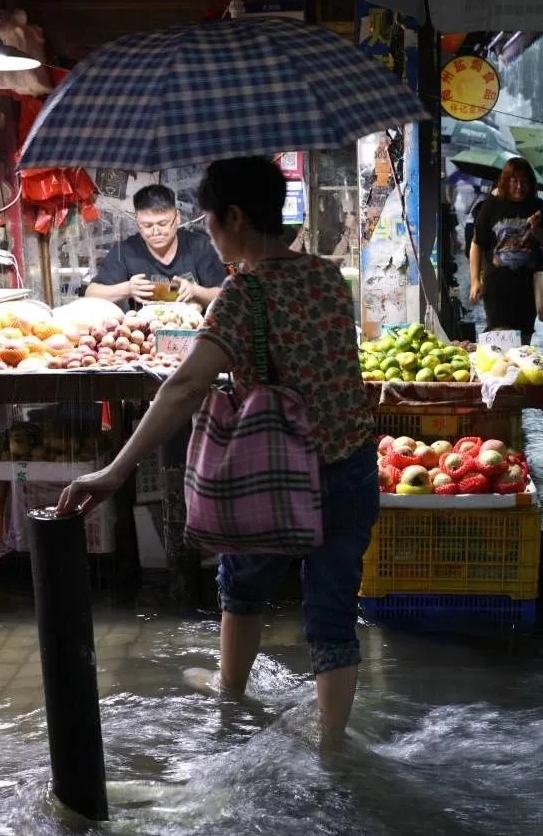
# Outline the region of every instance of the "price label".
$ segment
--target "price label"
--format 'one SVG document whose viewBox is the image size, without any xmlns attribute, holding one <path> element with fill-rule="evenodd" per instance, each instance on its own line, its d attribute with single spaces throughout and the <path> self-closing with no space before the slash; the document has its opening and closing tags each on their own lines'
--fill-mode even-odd
<svg viewBox="0 0 543 836">
<path fill-rule="evenodd" d="M 500 348 L 504 351 L 521 345 L 521 332 L 517 330 L 496 330 L 494 331 L 484 332 L 479 335 L 478 342 L 481 345 L 492 345 Z"/>
<path fill-rule="evenodd" d="M 157 329 L 156 334 L 156 344 L 157 352 L 184 356 L 189 353 L 196 331 L 187 329 Z"/>
</svg>

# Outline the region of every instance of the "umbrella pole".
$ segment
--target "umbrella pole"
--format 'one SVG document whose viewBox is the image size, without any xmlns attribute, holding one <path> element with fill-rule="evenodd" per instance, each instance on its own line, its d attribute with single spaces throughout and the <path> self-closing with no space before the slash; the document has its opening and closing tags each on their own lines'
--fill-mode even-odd
<svg viewBox="0 0 543 836">
<path fill-rule="evenodd" d="M 311 151 L 309 154 L 309 193 L 308 197 L 309 225 L 309 240 L 310 252 L 314 254 L 318 254 L 319 224 L 319 206 L 318 183 L 319 151 Z"/>
<path fill-rule="evenodd" d="M 39 234 L 38 238 L 40 262 L 40 268 L 42 280 L 42 290 L 45 303 L 51 307 L 54 307 L 54 299 L 52 281 L 51 263 L 50 256 L 50 236 L 47 234 Z"/>
</svg>

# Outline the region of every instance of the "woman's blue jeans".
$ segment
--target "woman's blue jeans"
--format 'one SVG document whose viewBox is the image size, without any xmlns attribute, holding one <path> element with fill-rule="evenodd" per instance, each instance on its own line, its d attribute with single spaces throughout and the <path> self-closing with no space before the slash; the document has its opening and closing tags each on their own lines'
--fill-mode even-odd
<svg viewBox="0 0 543 836">
<path fill-rule="evenodd" d="M 304 631 L 311 648 L 312 667 L 315 674 L 334 669 L 358 664 L 360 657 L 356 628 L 358 613 L 358 595 L 362 572 L 362 558 L 370 543 L 372 527 L 378 519 L 379 495 L 376 446 L 369 443 L 345 460 L 321 468 L 324 533 L 324 543 L 301 561 L 302 602 L 304 615 Z M 221 554 L 217 576 L 222 610 L 240 615 L 261 613 L 266 602 L 275 594 L 288 572 L 292 559 L 279 555 Z"/>
</svg>

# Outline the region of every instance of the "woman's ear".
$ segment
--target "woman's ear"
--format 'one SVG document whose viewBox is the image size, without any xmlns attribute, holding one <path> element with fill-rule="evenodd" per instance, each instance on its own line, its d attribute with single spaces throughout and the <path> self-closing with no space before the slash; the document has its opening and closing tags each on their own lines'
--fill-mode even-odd
<svg viewBox="0 0 543 836">
<path fill-rule="evenodd" d="M 239 231 L 245 222 L 245 217 L 244 213 L 239 206 L 235 205 L 229 205 L 228 210 L 227 218 L 231 222 L 233 231 Z"/>
</svg>

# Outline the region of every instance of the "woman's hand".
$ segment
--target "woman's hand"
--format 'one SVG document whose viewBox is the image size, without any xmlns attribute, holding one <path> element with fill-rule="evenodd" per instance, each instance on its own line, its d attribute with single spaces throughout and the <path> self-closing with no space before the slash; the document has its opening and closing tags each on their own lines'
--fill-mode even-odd
<svg viewBox="0 0 543 836">
<path fill-rule="evenodd" d="M 67 487 L 62 491 L 55 510 L 59 515 L 68 514 L 80 507 L 85 515 L 120 489 L 125 479 L 111 471 L 108 466 L 101 470 L 78 477 Z"/>
<path fill-rule="evenodd" d="M 478 279 L 471 281 L 470 285 L 470 289 L 469 300 L 472 304 L 477 304 L 480 300 L 482 292 L 482 282 Z"/>
</svg>

